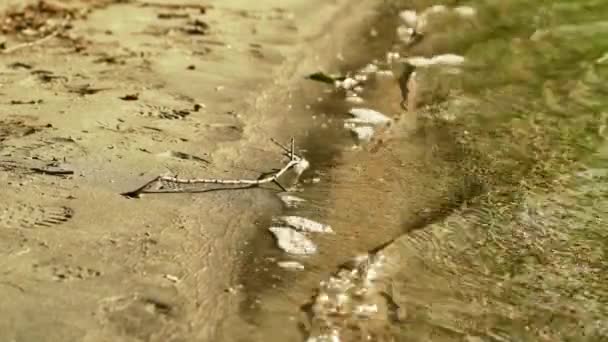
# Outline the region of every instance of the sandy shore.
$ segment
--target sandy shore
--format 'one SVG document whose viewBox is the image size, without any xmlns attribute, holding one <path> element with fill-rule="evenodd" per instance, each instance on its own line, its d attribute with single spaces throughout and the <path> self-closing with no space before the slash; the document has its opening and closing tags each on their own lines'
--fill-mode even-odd
<svg viewBox="0 0 608 342">
<path fill-rule="evenodd" d="M 280 154 L 267 142 L 270 137 L 284 139 L 301 133 L 301 127 L 290 125 L 291 96 L 305 73 L 329 66 L 361 19 L 372 14 L 373 1 L 358 3 L 346 0 L 235 1 L 208 1 L 209 7 L 186 1 L 103 1 L 53 2 L 38 13 L 47 25 L 29 34 L 43 38 L 54 31 L 43 31 L 69 17 L 69 28 L 37 45 L 9 51 L 23 41 L 23 33 L 5 29 L 5 53 L 0 55 L 0 190 L 0 274 L 0 341 L 212 341 L 219 320 L 237 307 L 230 292 L 245 261 L 240 256 L 245 243 L 259 233 L 255 221 L 281 209 L 273 189 L 256 189 L 195 194 L 149 195 L 139 200 L 120 196 L 163 172 L 187 177 L 252 178 L 281 165 Z M 71 175 L 44 174 L 39 170 L 70 171 Z M 6 12 L 9 0 L 0 3 Z"/>
</svg>

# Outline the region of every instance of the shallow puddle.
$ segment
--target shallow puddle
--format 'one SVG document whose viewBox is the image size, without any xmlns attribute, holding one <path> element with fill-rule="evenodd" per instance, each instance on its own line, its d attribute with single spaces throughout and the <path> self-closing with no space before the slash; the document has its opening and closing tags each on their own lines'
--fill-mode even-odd
<svg viewBox="0 0 608 342">
<path fill-rule="evenodd" d="M 285 209 L 285 215 L 297 215 L 330 225 L 335 233 L 310 235 L 319 252 L 306 257 L 289 255 L 277 249 L 270 233 L 251 242 L 252 261 L 242 275 L 242 315 L 226 320 L 225 340 L 246 341 L 280 340 L 335 341 L 593 341 L 608 339 L 608 224 L 608 164 L 606 79 L 608 75 L 608 41 L 604 40 L 608 6 L 600 1 L 548 1 L 534 5 L 522 0 L 476 2 L 473 7 L 454 6 L 449 0 L 443 5 L 422 1 L 393 1 L 384 15 L 399 19 L 389 23 L 394 34 L 377 39 L 374 46 L 390 53 L 352 63 L 351 74 L 372 62 L 381 72 L 370 72 L 358 92 L 364 103 L 346 99 L 349 91 L 338 90 L 313 106 L 312 129 L 304 148 L 312 166 L 294 195 L 305 200 Z M 371 108 L 394 120 L 389 127 L 372 126 L 374 134 L 370 142 L 359 142 L 344 124 L 352 107 Z M 395 75 L 406 58 L 417 63 L 415 109 L 408 113 L 401 107 L 403 92 Z M 261 230 L 273 224 L 270 220 L 259 224 Z"/>
</svg>

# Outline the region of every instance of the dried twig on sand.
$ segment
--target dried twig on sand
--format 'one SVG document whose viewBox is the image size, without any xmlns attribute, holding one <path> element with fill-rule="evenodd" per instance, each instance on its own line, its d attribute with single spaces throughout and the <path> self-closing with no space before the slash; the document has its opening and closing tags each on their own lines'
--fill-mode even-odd
<svg viewBox="0 0 608 342">
<path fill-rule="evenodd" d="M 31 47 L 33 46 L 42 44 L 57 36 L 60 32 L 62 30 L 58 29 L 46 36 L 37 40 L 20 44 L 14 46 L 0 51 L 3 54 L 8 54 L 20 49 Z"/>
<path fill-rule="evenodd" d="M 252 186 L 256 186 L 268 183 L 274 183 L 284 191 L 287 191 L 284 186 L 277 180 L 284 174 L 292 168 L 296 169 L 296 172 L 300 173 L 308 166 L 308 162 L 302 157 L 298 156 L 295 152 L 295 143 L 292 137 L 290 148 L 272 139 L 272 142 L 279 146 L 285 153 L 289 160 L 281 169 L 269 175 L 259 179 L 235 179 L 231 180 L 213 179 L 199 178 L 201 179 L 184 179 L 176 177 L 166 176 L 159 176 L 150 181 L 139 188 L 129 192 L 121 194 L 130 197 L 139 197 L 139 195 L 146 193 L 161 193 L 164 191 L 150 191 L 153 186 L 163 182 L 178 184 L 211 184 L 231 186 L 237 185 Z M 189 192 L 185 190 L 172 191 L 173 192 Z"/>
<path fill-rule="evenodd" d="M 52 32 L 45 36 L 36 40 L 29 42 L 22 43 L 11 47 L 0 50 L 0 54 L 8 54 L 24 48 L 28 48 L 37 45 L 41 45 L 59 35 L 64 32 L 68 24 L 68 18 L 59 25 Z"/>
</svg>

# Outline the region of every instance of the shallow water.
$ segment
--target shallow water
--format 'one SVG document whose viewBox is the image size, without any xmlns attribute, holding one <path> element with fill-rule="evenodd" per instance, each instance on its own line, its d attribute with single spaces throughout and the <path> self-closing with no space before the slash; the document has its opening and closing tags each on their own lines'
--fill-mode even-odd
<svg viewBox="0 0 608 342">
<path fill-rule="evenodd" d="M 413 45 L 387 43 L 387 35 L 374 44 L 405 56 L 463 55 L 467 61 L 461 67 L 430 67 L 417 69 L 418 92 L 416 113 L 406 113 L 400 108 L 401 92 L 395 79 L 377 74 L 366 81 L 362 106 L 377 110 L 397 120 L 391 127 L 377 131 L 374 141 L 359 145 L 343 126 L 346 111 L 354 105 L 343 100 L 344 94 L 336 91 L 314 107 L 313 129 L 305 146 L 313 167 L 296 195 L 308 200 L 298 208 L 286 209 L 288 215 L 300 215 L 331 225 L 336 234 L 313 236 L 320 253 L 309 257 L 294 257 L 277 250 L 270 235 L 252 242 L 255 258 L 243 276 L 242 317 L 227 319 L 227 340 L 394 341 L 608 341 L 608 149 L 608 101 L 607 96 L 608 58 L 608 2 L 594 0 L 548 1 L 533 4 L 524 0 L 484 1 L 472 3 L 477 14 L 464 18 L 453 13 L 454 1 L 444 1 L 448 8 L 428 18 L 423 39 Z M 438 2 L 422 1 L 392 1 L 383 15 L 397 18 L 400 9 L 414 9 L 419 13 Z M 282 270 L 275 262 L 294 259 L 304 265 L 304 271 Z M 352 71 L 379 56 L 370 56 L 368 61 L 352 64 Z M 395 64 L 377 63 L 381 69 L 395 69 Z M 394 33 L 399 21 L 390 21 Z"/>
</svg>

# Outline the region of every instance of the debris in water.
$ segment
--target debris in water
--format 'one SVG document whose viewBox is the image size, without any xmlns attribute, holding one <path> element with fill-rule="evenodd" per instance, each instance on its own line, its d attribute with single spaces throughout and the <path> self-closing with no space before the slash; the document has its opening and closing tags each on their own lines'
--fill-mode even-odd
<svg viewBox="0 0 608 342">
<path fill-rule="evenodd" d="M 386 57 L 387 63 L 391 64 L 392 63 L 397 60 L 400 59 L 401 56 L 400 56 L 399 52 L 387 52 Z"/>
<path fill-rule="evenodd" d="M 361 104 L 365 102 L 363 98 L 360 97 L 355 94 L 346 97 L 345 101 L 355 104 Z"/>
<path fill-rule="evenodd" d="M 394 74 L 393 73 L 391 70 L 381 70 L 377 72 L 378 77 L 379 76 L 388 77 L 393 77 Z"/>
<path fill-rule="evenodd" d="M 428 8 L 424 11 L 423 11 L 422 15 L 434 14 L 443 12 L 447 11 L 447 7 L 443 5 L 435 5 Z"/>
<path fill-rule="evenodd" d="M 451 66 L 460 66 L 465 62 L 465 58 L 463 56 L 452 54 L 445 54 L 441 55 L 438 55 L 431 58 L 423 57 L 412 57 L 405 59 L 406 62 L 416 67 L 427 67 L 436 65 Z"/>
<path fill-rule="evenodd" d="M 424 32 L 425 29 L 428 23 L 428 20 L 429 16 L 440 13 L 444 13 L 449 9 L 445 6 L 443 5 L 436 5 L 428 8 L 424 10 L 421 14 L 417 16 L 416 25 L 414 28 L 416 32 Z"/>
<path fill-rule="evenodd" d="M 301 203 L 305 202 L 305 200 L 296 196 L 284 193 L 279 195 L 280 198 L 286 206 L 290 208 L 296 207 Z"/>
<path fill-rule="evenodd" d="M 305 218 L 297 216 L 280 216 L 278 220 L 291 227 L 301 232 L 322 233 L 333 233 L 332 228 L 328 225 L 322 224 L 318 222 Z"/>
<path fill-rule="evenodd" d="M 372 63 L 368 64 L 362 69 L 360 71 L 365 74 L 374 73 L 378 72 L 379 69 L 377 65 L 375 64 L 370 64 Z"/>
<path fill-rule="evenodd" d="M 369 142 L 372 138 L 375 132 L 373 127 L 367 126 L 357 126 L 350 124 L 345 124 L 345 128 L 346 128 L 353 132 L 356 137 L 359 141 L 365 142 Z"/>
<path fill-rule="evenodd" d="M 282 262 L 278 262 L 277 265 L 282 268 L 290 270 L 304 270 L 305 266 L 300 263 L 296 261 L 280 261 Z"/>
<path fill-rule="evenodd" d="M 404 10 L 399 13 L 399 16 L 405 24 L 411 28 L 415 28 L 416 26 L 418 17 L 416 11 L 412 10 Z"/>
<path fill-rule="evenodd" d="M 458 6 L 453 9 L 454 12 L 460 16 L 466 18 L 470 18 L 475 16 L 476 14 L 476 9 L 472 7 L 468 6 Z"/>
<path fill-rule="evenodd" d="M 279 248 L 288 253 L 296 255 L 310 255 L 317 252 L 317 248 L 315 244 L 302 233 L 296 231 L 288 227 L 270 227 L 269 230 L 275 236 Z"/>
<path fill-rule="evenodd" d="M 383 255 L 363 255 L 355 258 L 327 280 L 321 282 L 317 296 L 313 299 L 310 310 L 311 316 L 308 341 L 339 341 L 347 336 L 341 336 L 342 332 L 352 326 L 358 328 L 362 319 L 386 319 L 388 302 L 386 291 L 386 285 L 377 281 L 385 261 Z"/>
<path fill-rule="evenodd" d="M 321 72 L 317 72 L 307 76 L 307 78 L 313 80 L 329 84 L 335 84 L 336 81 L 343 81 L 347 78 L 346 77 L 340 76 L 329 75 L 325 73 Z"/>
<path fill-rule="evenodd" d="M 337 88 L 341 88 L 347 90 L 349 90 L 353 88 L 358 85 L 359 82 L 352 78 L 348 77 L 343 80 L 336 80 L 333 85 Z"/>
<path fill-rule="evenodd" d="M 404 43 L 406 44 L 410 44 L 414 39 L 415 33 L 416 33 L 415 29 L 404 25 L 400 25 L 397 29 L 397 35 L 400 40 Z"/>
<path fill-rule="evenodd" d="M 362 318 L 368 318 L 372 316 L 378 312 L 378 308 L 377 304 L 363 304 L 356 306 L 354 309 L 354 314 Z"/>
<path fill-rule="evenodd" d="M 355 78 L 355 80 L 361 83 L 362 82 L 368 81 L 367 80 L 367 75 L 365 74 L 356 74 L 354 78 Z"/>
<path fill-rule="evenodd" d="M 352 108 L 349 113 L 355 118 L 347 119 L 346 121 L 347 123 L 360 124 L 383 125 L 390 123 L 392 120 L 385 115 L 377 111 L 371 109 L 361 108 Z"/>
<path fill-rule="evenodd" d="M 302 157 L 300 157 L 300 160 L 293 168 L 294 171 L 298 177 L 301 176 L 303 172 L 307 170 L 310 166 L 310 164 L 307 160 Z"/>
<path fill-rule="evenodd" d="M 431 59 L 434 63 L 439 64 L 451 66 L 457 66 L 462 64 L 465 62 L 465 58 L 463 56 L 454 54 L 445 54 L 441 55 L 435 56 Z"/>
</svg>

